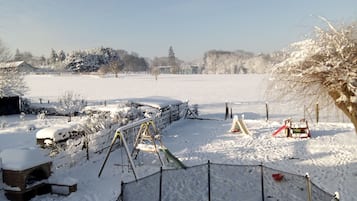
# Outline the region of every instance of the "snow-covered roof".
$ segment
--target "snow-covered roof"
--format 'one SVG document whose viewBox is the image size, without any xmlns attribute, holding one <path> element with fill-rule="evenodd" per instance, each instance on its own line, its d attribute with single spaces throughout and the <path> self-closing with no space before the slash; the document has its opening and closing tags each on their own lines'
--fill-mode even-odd
<svg viewBox="0 0 357 201">
<path fill-rule="evenodd" d="M 14 68 L 19 66 L 24 63 L 26 62 L 22 61 L 17 61 L 15 62 L 6 62 L 0 63 L 0 68 Z"/>
<path fill-rule="evenodd" d="M 2 160 L 2 168 L 8 170 L 20 171 L 28 169 L 51 161 L 49 157 L 45 155 L 45 153 L 41 150 L 37 148 L 20 148 L 16 149 L 6 149 L 1 152 L 0 153 L 0 157 Z"/>
<path fill-rule="evenodd" d="M 173 99 L 166 97 L 157 96 L 154 96 L 150 97 L 134 99 L 131 99 L 130 102 L 134 103 L 139 105 L 148 106 L 159 109 L 164 108 L 171 105 L 178 105 L 183 103 L 183 102 L 179 100 Z"/>
</svg>

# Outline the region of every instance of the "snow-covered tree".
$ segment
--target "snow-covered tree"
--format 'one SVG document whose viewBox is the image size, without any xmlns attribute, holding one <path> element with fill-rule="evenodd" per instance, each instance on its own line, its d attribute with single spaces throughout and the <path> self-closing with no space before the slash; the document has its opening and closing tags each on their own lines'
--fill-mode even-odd
<svg viewBox="0 0 357 201">
<path fill-rule="evenodd" d="M 115 50 L 111 48 L 107 48 L 101 47 L 102 48 L 97 48 L 85 51 L 77 51 L 73 52 L 67 56 L 65 61 L 66 67 L 67 70 L 79 72 L 93 72 L 97 71 L 100 67 L 114 61 L 122 62 L 118 52 Z"/>
<path fill-rule="evenodd" d="M 26 85 L 25 84 L 23 75 L 14 68 L 9 68 L 5 69 L 0 69 L 0 97 L 9 96 L 23 96 L 27 89 Z"/>
<path fill-rule="evenodd" d="M 179 67 L 176 61 L 176 59 L 174 51 L 171 45 L 169 48 L 168 57 L 168 62 L 170 67 L 171 65 L 172 69 L 172 73 L 177 74 L 179 71 Z"/>
<path fill-rule="evenodd" d="M 58 60 L 61 62 L 63 62 L 66 58 L 65 52 L 62 50 L 60 50 L 58 54 Z"/>
<path fill-rule="evenodd" d="M 314 37 L 291 45 L 290 53 L 288 58 L 274 67 L 271 80 L 273 81 L 271 86 L 269 87 L 271 92 L 276 92 L 285 97 L 289 96 L 293 99 L 304 99 L 305 103 L 308 101 L 312 104 L 317 102 L 326 104 L 333 103 L 352 121 L 357 133 L 357 31 L 356 24 L 346 25 L 338 27 L 334 26 L 324 18 L 320 18 L 326 23 L 327 27 L 324 28 L 316 27 Z"/>
<path fill-rule="evenodd" d="M 0 62 L 4 62 L 9 60 L 11 56 L 10 55 L 8 48 L 4 45 L 1 39 L 0 40 Z"/>
<path fill-rule="evenodd" d="M 21 61 L 22 60 L 22 56 L 19 49 L 16 49 L 14 57 L 14 61 Z"/>
<path fill-rule="evenodd" d="M 215 74 L 227 74 L 250 73 L 264 73 L 268 72 L 271 68 L 272 64 L 282 59 L 277 56 L 277 53 L 267 54 L 254 54 L 254 53 L 241 50 L 231 51 L 214 50 L 210 50 L 205 52 L 203 58 L 204 73 Z"/>
<path fill-rule="evenodd" d="M 58 61 L 58 55 L 54 49 L 52 49 L 50 55 L 49 60 L 52 64 Z"/>
</svg>

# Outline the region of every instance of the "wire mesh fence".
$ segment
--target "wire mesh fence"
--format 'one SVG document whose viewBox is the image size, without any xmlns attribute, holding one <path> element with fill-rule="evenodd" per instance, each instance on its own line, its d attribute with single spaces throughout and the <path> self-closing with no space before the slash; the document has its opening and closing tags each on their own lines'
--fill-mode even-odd
<svg viewBox="0 0 357 201">
<path fill-rule="evenodd" d="M 162 169 L 158 172 L 146 177 L 127 183 L 122 182 L 121 193 L 118 200 L 125 201 L 153 200 L 162 201 L 178 200 L 223 201 L 237 200 L 252 201 L 281 201 L 285 200 L 294 201 L 333 201 L 335 196 L 325 191 L 312 182 L 308 176 L 297 175 L 274 169 L 261 165 L 233 165 L 212 163 L 208 163 L 200 165 L 189 167 L 185 169 L 172 169 L 164 170 Z"/>
</svg>

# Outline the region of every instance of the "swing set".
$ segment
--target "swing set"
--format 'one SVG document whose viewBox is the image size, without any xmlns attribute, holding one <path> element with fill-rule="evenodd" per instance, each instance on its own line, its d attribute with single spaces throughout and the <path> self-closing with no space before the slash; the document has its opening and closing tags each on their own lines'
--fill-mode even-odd
<svg viewBox="0 0 357 201">
<path fill-rule="evenodd" d="M 100 177 L 111 152 L 115 143 L 119 139 L 125 150 L 129 163 L 129 165 L 133 172 L 134 176 L 137 181 L 138 177 L 134 160 L 137 159 L 139 152 L 147 152 L 156 154 L 160 160 L 161 166 L 165 166 L 165 161 L 160 154 L 160 150 L 164 155 L 168 163 L 173 162 L 177 166 L 181 168 L 186 168 L 186 166 L 165 147 L 161 141 L 161 137 L 157 128 L 155 125 L 153 118 L 146 118 L 141 120 L 140 120 L 124 126 L 117 129 L 113 138 L 107 154 L 99 172 L 98 177 Z M 136 136 L 132 151 L 130 151 L 127 141 L 124 135 L 125 131 L 131 128 L 137 127 L 140 126 L 139 130 Z"/>
</svg>

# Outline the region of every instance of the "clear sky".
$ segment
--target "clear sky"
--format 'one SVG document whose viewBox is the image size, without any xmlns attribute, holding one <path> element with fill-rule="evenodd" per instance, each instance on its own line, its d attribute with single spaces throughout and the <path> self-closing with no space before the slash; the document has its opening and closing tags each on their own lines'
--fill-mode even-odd
<svg viewBox="0 0 357 201">
<path fill-rule="evenodd" d="M 15 52 L 17 47 L 21 51 L 29 51 L 38 56 L 43 55 L 48 56 L 51 49 L 62 50 L 66 52 L 103 46 L 135 52 L 144 57 L 167 56 L 169 47 L 172 46 L 177 57 L 186 60 L 196 59 L 202 57 L 205 51 L 213 49 L 231 51 L 241 49 L 257 53 L 262 52 L 266 53 L 286 47 L 293 42 L 301 40 L 308 34 L 312 33 L 313 26 L 324 24 L 316 16 L 322 16 L 334 23 L 349 23 L 357 20 L 357 0 L 140 0 L 8 0 L 0 0 L 0 38 L 11 51 Z"/>
</svg>

